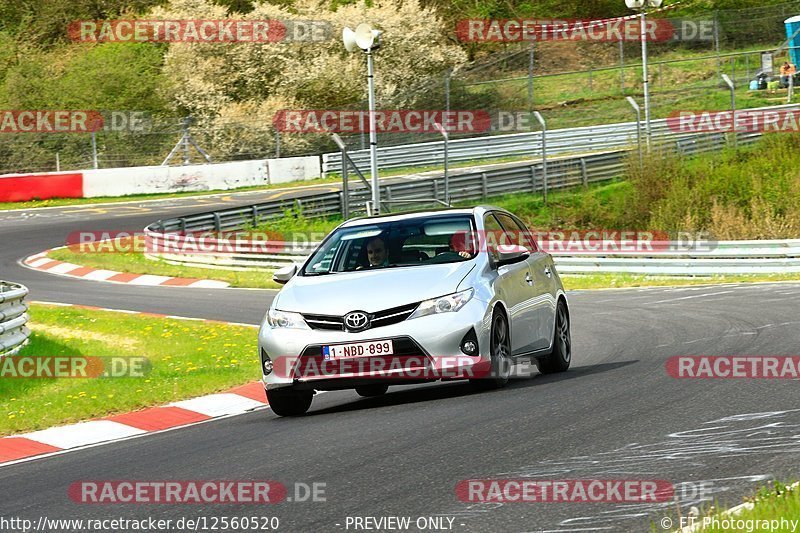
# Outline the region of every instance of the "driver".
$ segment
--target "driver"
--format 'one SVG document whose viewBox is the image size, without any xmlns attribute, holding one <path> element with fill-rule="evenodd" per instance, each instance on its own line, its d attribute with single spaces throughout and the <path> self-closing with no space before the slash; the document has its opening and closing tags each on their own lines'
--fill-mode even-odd
<svg viewBox="0 0 800 533">
<path fill-rule="evenodd" d="M 384 240 L 380 237 L 375 237 L 366 243 L 367 255 L 370 268 L 389 266 L 387 249 Z"/>
</svg>

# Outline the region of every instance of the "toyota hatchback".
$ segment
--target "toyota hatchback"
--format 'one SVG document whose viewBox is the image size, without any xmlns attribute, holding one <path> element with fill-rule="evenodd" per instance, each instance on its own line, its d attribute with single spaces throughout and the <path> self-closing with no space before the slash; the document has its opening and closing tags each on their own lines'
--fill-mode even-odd
<svg viewBox="0 0 800 533">
<path fill-rule="evenodd" d="M 570 366 L 571 354 L 569 311 L 565 292 L 550 255 L 538 249 L 535 239 L 518 217 L 502 209 L 482 205 L 471 209 L 453 209 L 354 219 L 344 223 L 331 232 L 301 266 L 293 265 L 275 273 L 274 280 L 285 284 L 268 311 L 259 331 L 259 348 L 266 394 L 272 410 L 280 416 L 302 415 L 309 409 L 315 390 L 355 389 L 362 396 L 380 396 L 392 385 L 467 378 L 479 388 L 497 388 L 507 384 L 513 363 L 530 360 L 544 373 L 563 372 Z"/>
</svg>

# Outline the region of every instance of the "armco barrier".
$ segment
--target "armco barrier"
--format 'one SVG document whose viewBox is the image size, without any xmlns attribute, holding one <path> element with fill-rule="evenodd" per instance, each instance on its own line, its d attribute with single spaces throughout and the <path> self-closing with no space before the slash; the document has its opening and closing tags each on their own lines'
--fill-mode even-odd
<svg viewBox="0 0 800 533">
<path fill-rule="evenodd" d="M 0 357 L 12 355 L 18 351 L 27 343 L 30 332 L 25 325 L 28 321 L 28 305 L 23 301 L 29 290 L 21 285 L 0 280 Z"/>
<path fill-rule="evenodd" d="M 615 150 L 637 143 L 637 122 L 628 122 L 546 131 L 547 156 Z M 448 146 L 448 162 L 483 161 L 507 157 L 540 157 L 542 145 L 542 131 L 488 136 L 450 140 Z M 407 168 L 442 164 L 444 156 L 444 140 L 421 143 L 377 147 L 379 169 Z M 690 142 L 695 133 L 678 133 L 671 130 L 666 119 L 651 120 L 652 138 L 665 142 Z M 324 175 L 341 172 L 341 152 L 323 154 L 322 170 Z M 347 153 L 358 168 L 369 169 L 370 150 L 354 150 Z M 799 105 L 786 105 L 746 109 L 751 112 L 758 109 L 783 110 L 799 110 Z"/>
</svg>

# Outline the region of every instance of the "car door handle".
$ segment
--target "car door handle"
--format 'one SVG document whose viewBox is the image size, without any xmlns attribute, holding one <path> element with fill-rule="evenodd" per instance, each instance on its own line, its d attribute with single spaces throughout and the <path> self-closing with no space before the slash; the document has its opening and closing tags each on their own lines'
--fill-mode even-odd
<svg viewBox="0 0 800 533">
<path fill-rule="evenodd" d="M 526 272 L 525 280 L 528 285 L 533 285 L 534 282 L 532 278 L 531 277 L 529 272 Z"/>
<path fill-rule="evenodd" d="M 548 267 L 545 267 L 544 272 L 547 277 L 549 278 L 553 275 L 552 274 L 551 270 L 548 265 Z"/>
</svg>

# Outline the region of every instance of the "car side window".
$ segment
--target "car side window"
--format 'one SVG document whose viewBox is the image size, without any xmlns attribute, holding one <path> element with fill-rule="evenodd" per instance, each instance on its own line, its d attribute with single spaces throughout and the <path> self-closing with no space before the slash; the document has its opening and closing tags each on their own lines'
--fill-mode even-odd
<svg viewBox="0 0 800 533">
<path fill-rule="evenodd" d="M 511 239 L 509 243 L 526 247 L 529 251 L 534 252 L 538 251 L 538 247 L 534 237 L 524 224 L 515 217 L 502 213 L 496 213 L 497 217 L 506 231 L 511 234 Z"/>
<path fill-rule="evenodd" d="M 493 214 L 491 213 L 484 216 L 484 227 L 485 233 L 484 240 L 487 251 L 493 263 L 498 261 L 499 259 L 498 245 L 504 243 L 504 230 Z"/>
</svg>

